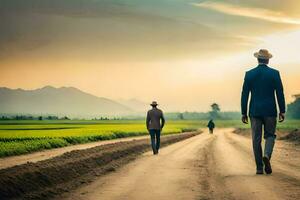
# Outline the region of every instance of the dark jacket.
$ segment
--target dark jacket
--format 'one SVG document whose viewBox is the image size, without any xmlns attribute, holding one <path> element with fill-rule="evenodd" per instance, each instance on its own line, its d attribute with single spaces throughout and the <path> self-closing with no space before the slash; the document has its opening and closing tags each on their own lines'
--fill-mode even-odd
<svg viewBox="0 0 300 200">
<path fill-rule="evenodd" d="M 286 108 L 285 107 L 285 100 L 283 90 L 282 82 L 280 76 L 279 71 L 271 68 L 264 64 L 260 64 L 255 68 L 245 73 L 244 81 L 241 98 L 241 110 L 243 115 L 247 115 L 247 107 L 248 103 L 249 93 L 251 93 L 251 98 L 250 102 L 249 115 L 251 117 L 277 117 L 277 109 L 276 105 L 275 92 L 276 94 L 277 100 L 279 107 L 280 113 L 285 113 Z"/>
<path fill-rule="evenodd" d="M 213 121 L 211 120 L 210 120 L 207 126 L 210 130 L 211 129 L 215 128 L 215 125 Z"/>
<path fill-rule="evenodd" d="M 160 109 L 154 108 L 148 111 L 146 121 L 146 125 L 148 130 L 161 130 L 163 127 L 165 123 L 165 119 L 164 118 L 163 113 Z"/>
</svg>

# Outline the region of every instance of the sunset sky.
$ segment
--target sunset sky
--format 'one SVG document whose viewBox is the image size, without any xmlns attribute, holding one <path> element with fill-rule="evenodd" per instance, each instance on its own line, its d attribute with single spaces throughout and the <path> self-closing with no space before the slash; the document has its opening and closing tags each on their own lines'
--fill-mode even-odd
<svg viewBox="0 0 300 200">
<path fill-rule="evenodd" d="M 185 0 L 22 0 L 0 0 L 0 87 L 34 89 L 49 85 L 57 87 L 72 86 L 97 96 L 115 99 L 125 99 L 136 98 L 147 103 L 156 99 L 165 111 L 207 111 L 212 102 L 220 103 L 222 109 L 239 111 L 241 87 L 245 72 L 258 64 L 252 54 L 261 48 L 267 48 L 274 56 L 269 65 L 280 70 L 288 103 L 293 100 L 291 95 L 300 93 L 300 0 L 221 0 L 217 1 Z"/>
</svg>

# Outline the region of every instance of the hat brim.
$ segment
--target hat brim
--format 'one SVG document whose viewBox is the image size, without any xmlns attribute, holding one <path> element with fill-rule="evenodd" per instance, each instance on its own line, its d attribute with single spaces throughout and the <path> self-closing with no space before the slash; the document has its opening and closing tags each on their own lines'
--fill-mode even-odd
<svg viewBox="0 0 300 200">
<path fill-rule="evenodd" d="M 157 106 L 159 104 L 149 104 L 152 106 Z"/>
<path fill-rule="evenodd" d="M 269 59 L 273 57 L 273 55 L 269 53 L 268 55 L 262 55 L 258 53 L 260 52 L 255 52 L 254 55 L 254 57 L 262 59 Z"/>
</svg>

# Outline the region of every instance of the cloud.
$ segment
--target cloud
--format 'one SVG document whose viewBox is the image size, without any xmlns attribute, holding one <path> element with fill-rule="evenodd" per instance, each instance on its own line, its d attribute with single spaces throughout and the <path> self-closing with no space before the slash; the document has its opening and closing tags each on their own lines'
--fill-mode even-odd
<svg viewBox="0 0 300 200">
<path fill-rule="evenodd" d="M 230 15 L 247 17 L 252 18 L 259 19 L 272 22 L 289 24 L 300 25 L 300 18 L 295 18 L 288 16 L 281 12 L 277 11 L 268 10 L 268 9 L 248 7 L 239 6 L 225 3 L 209 2 L 203 2 L 201 3 L 192 3 L 192 5 L 199 7 L 208 9 Z"/>
<path fill-rule="evenodd" d="M 130 61 L 145 61 L 173 59 L 190 59 L 209 56 L 218 53 L 228 52 L 248 48 L 248 43 L 253 43 L 246 38 L 237 38 L 235 34 L 227 33 L 222 30 L 217 30 L 201 23 L 198 19 L 199 12 L 184 2 L 188 9 L 196 13 L 186 12 L 179 15 L 169 15 L 167 8 L 160 12 L 156 10 L 146 10 L 138 4 L 136 6 L 119 4 L 115 1 L 107 0 L 96 1 L 88 0 L 80 7 L 82 0 L 75 0 L 71 3 L 67 0 L 29 0 L 25 2 L 14 0 L 6 0 L 4 4 L 0 6 L 0 25 L 1 29 L 0 36 L 0 65 L 4 58 L 8 60 L 15 60 L 20 56 L 26 60 L 48 59 L 53 60 L 75 60 L 73 59 L 112 62 L 117 60 Z M 159 5 L 164 6 L 160 1 Z"/>
</svg>

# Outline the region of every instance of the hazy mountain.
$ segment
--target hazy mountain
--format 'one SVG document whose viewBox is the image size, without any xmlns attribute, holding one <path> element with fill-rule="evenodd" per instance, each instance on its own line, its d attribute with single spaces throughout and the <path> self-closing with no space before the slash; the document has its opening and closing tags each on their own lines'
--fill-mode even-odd
<svg viewBox="0 0 300 200">
<path fill-rule="evenodd" d="M 124 105 L 132 109 L 133 110 L 140 112 L 145 112 L 150 109 L 149 103 L 146 103 L 141 101 L 137 99 L 133 99 L 135 98 L 131 99 L 121 99 L 117 100 L 120 104 Z"/>
<path fill-rule="evenodd" d="M 5 88 L 0 88 L 0 113 L 5 114 L 24 114 L 43 115 L 47 114 L 64 115 L 76 117 L 86 117 L 106 115 L 116 116 L 132 114 L 134 111 L 128 107 L 110 99 L 98 97 L 84 92 L 74 87 L 66 87 L 56 88 L 49 86 L 47 86 L 42 88 L 34 90 L 13 89 Z"/>
</svg>

